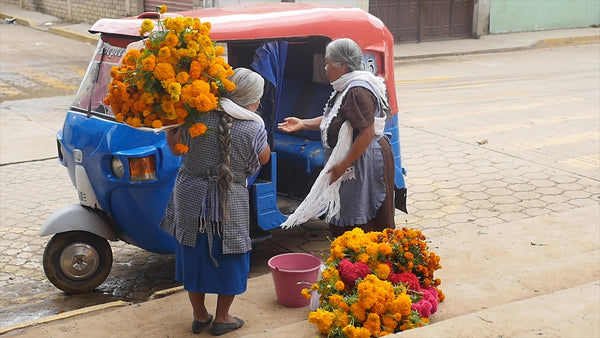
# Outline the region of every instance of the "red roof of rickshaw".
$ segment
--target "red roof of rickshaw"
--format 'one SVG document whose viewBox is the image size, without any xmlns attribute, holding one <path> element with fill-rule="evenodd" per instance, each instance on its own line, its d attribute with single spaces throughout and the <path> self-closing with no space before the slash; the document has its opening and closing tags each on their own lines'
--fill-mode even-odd
<svg viewBox="0 0 600 338">
<path fill-rule="evenodd" d="M 353 39 L 365 50 L 377 51 L 384 53 L 384 74 L 386 79 L 392 110 L 396 113 L 396 105 L 393 62 L 393 37 L 387 28 L 380 19 L 358 8 L 328 6 L 293 3 L 282 3 L 260 4 L 250 4 L 201 9 L 171 13 L 169 15 L 176 15 L 196 17 L 202 21 L 211 22 L 210 38 L 217 41 L 268 39 L 314 36 L 326 36 L 333 39 L 345 37 Z M 92 33 L 98 33 L 131 36 L 139 36 L 139 32 L 143 18 L 132 17 L 120 19 L 100 19 L 88 30 Z"/>
<path fill-rule="evenodd" d="M 271 4 L 251 4 L 201 9 L 172 13 L 178 15 L 194 17 L 211 23 L 211 39 L 216 40 L 231 40 L 310 36 L 315 35 L 327 36 L 333 39 L 344 37 L 350 37 L 364 48 L 382 50 L 385 44 L 393 44 L 393 39 L 380 19 L 358 8 L 317 6 L 307 4 L 285 3 L 275 3 Z M 103 33 L 134 36 L 138 36 L 142 20 L 137 18 L 127 18 L 125 19 L 100 19 L 89 30 L 93 33 Z"/>
</svg>

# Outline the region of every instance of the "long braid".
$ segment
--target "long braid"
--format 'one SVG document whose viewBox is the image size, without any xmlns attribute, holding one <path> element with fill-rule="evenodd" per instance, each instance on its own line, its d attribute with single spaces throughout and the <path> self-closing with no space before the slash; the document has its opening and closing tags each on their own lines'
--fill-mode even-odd
<svg viewBox="0 0 600 338">
<path fill-rule="evenodd" d="M 217 186 L 220 198 L 220 204 L 223 219 L 229 219 L 229 203 L 228 192 L 235 178 L 235 175 L 230 168 L 231 130 L 233 119 L 230 115 L 223 113 L 221 115 L 221 122 L 219 126 L 219 130 L 218 141 L 221 154 L 222 163 L 218 166 Z"/>
</svg>

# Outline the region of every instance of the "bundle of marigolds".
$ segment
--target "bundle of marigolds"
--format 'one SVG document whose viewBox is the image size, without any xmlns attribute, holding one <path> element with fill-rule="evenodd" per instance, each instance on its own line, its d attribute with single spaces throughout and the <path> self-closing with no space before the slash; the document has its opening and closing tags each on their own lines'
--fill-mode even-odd
<svg viewBox="0 0 600 338">
<path fill-rule="evenodd" d="M 331 244 L 330 256 L 325 263 L 325 268 L 319 280 L 308 289 L 302 290 L 302 294 L 309 299 L 314 295 L 319 295 L 319 308 L 309 313 L 308 321 L 315 324 L 321 332 L 329 337 L 379 337 L 428 324 L 430 315 L 436 312 L 438 303 L 444 300 L 444 295 L 439 288 L 440 279 L 434 279 L 434 271 L 441 268 L 439 262 L 440 258 L 428 250 L 424 236 L 421 232 L 406 228 L 365 233 L 358 227 L 333 240 Z"/>
<path fill-rule="evenodd" d="M 121 65 L 113 67 L 111 71 L 112 81 L 109 86 L 109 93 L 104 103 L 110 105 L 117 121 L 122 122 L 134 127 L 144 127 L 159 129 L 166 126 L 183 124 L 189 131 L 191 138 L 206 133 L 206 125 L 197 121 L 201 115 L 217 108 L 219 96 L 228 91 L 232 91 L 236 86 L 226 78 L 233 75 L 233 70 L 220 55 L 224 54 L 224 49 L 213 42 L 209 37 L 211 25 L 207 22 L 201 22 L 198 18 L 184 17 L 168 17 L 157 21 L 158 29 L 154 29 L 154 22 L 146 18 L 141 25 L 140 35 L 146 38 L 142 48 L 138 49 L 129 49 L 124 56 Z M 187 152 L 187 147 L 182 144 L 176 145 L 181 152 Z M 164 5 L 159 8 L 160 18 L 167 11 Z"/>
</svg>

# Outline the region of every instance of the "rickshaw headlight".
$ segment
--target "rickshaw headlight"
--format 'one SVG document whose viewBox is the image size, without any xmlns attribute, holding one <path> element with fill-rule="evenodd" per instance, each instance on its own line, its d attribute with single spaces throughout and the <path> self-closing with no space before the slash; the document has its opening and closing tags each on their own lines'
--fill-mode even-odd
<svg viewBox="0 0 600 338">
<path fill-rule="evenodd" d="M 145 181 L 154 180 L 157 178 L 156 171 L 156 160 L 155 155 L 151 155 L 146 157 L 138 158 L 129 158 L 128 161 L 129 161 L 130 179 L 132 181 Z"/>
<path fill-rule="evenodd" d="M 122 178 L 124 174 L 124 166 L 122 162 L 118 157 L 114 156 L 113 156 L 111 160 L 111 168 L 113 176 L 118 179 Z"/>
</svg>

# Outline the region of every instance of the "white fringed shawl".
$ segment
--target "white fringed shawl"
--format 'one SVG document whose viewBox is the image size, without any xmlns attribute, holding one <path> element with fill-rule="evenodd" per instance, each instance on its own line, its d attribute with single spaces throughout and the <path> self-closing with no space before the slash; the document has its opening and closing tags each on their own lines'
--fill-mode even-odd
<svg viewBox="0 0 600 338">
<path fill-rule="evenodd" d="M 328 222 L 335 216 L 339 216 L 340 208 L 340 202 L 339 189 L 344 176 L 330 185 L 329 183 L 331 174 L 327 173 L 333 164 L 340 162 L 346 155 L 351 147 L 353 130 L 347 120 L 342 125 L 338 134 L 338 141 L 324 167 L 318 176 L 309 193 L 303 201 L 280 227 L 288 229 L 304 223 L 315 217 L 318 217 L 326 213 L 326 221 Z M 326 135 L 331 121 L 338 113 L 344 97 L 350 88 L 350 83 L 354 81 L 364 81 L 370 84 L 382 105 L 381 109 L 388 110 L 385 85 L 381 79 L 368 72 L 362 71 L 355 71 L 343 75 L 332 84 L 336 92 L 332 93 L 332 97 L 337 92 L 341 92 L 328 115 L 321 122 L 323 145 L 327 145 Z M 382 135 L 385 124 L 385 117 L 375 117 L 375 135 Z"/>
</svg>

